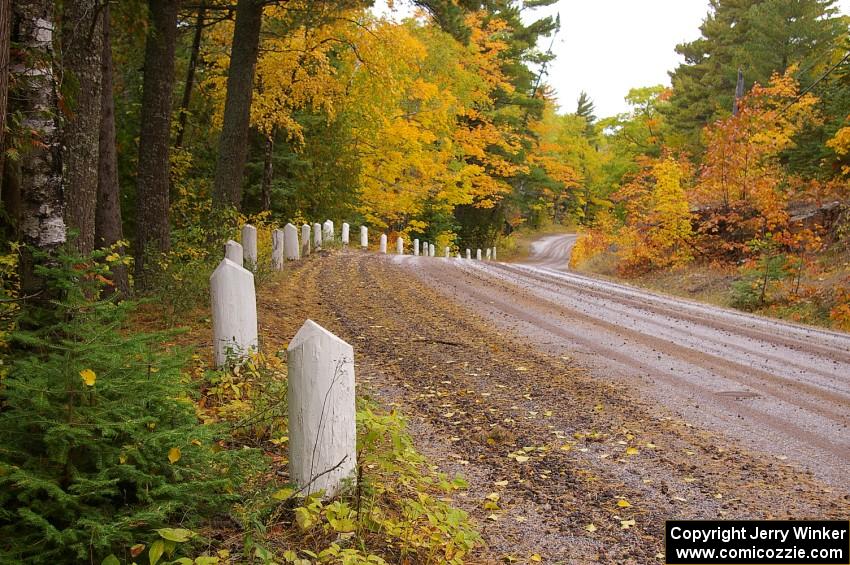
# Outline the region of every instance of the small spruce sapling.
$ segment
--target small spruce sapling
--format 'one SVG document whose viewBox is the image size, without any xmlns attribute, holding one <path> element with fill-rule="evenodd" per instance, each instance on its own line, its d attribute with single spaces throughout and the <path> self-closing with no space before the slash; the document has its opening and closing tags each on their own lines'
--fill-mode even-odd
<svg viewBox="0 0 850 565">
<path fill-rule="evenodd" d="M 0 397 L 0 562 L 56 563 L 85 561 L 98 563 L 110 553 L 124 554 L 133 542 L 144 541 L 155 528 L 179 521 L 191 524 L 221 508 L 234 479 L 226 452 L 215 454 L 213 429 L 198 422 L 189 384 L 180 372 L 188 357 L 185 352 L 164 346 L 168 333 L 130 333 L 124 321 L 133 304 L 100 298 L 110 265 L 105 252 L 96 252 L 90 259 L 64 255 L 40 273 L 52 288 L 49 295 L 58 299 L 27 304 L 23 307 L 21 329 L 11 335 L 10 349 L 2 354 L 8 370 Z"/>
</svg>

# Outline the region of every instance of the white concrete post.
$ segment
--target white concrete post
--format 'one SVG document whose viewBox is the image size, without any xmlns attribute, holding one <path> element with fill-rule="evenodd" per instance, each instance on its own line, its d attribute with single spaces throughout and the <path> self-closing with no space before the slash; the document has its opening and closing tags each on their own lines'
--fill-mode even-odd
<svg viewBox="0 0 850 565">
<path fill-rule="evenodd" d="M 456 255 L 456 258 L 459 259 L 463 258 L 461 256 L 461 254 L 459 250 L 458 251 Z"/>
<path fill-rule="evenodd" d="M 491 248 L 487 248 L 486 250 L 486 254 L 485 256 L 487 261 L 490 261 L 492 252 Z"/>
<path fill-rule="evenodd" d="M 350 242 L 350 226 L 348 223 L 344 222 L 342 225 L 341 237 L 341 241 L 344 246 L 347 246 Z"/>
<path fill-rule="evenodd" d="M 419 240 L 420 239 L 414 239 L 413 248 L 413 255 L 415 256 L 419 256 L 420 245 Z"/>
<path fill-rule="evenodd" d="M 243 249 L 242 245 L 237 242 L 232 240 L 228 240 L 225 245 L 225 257 L 241 267 L 243 266 Z"/>
<path fill-rule="evenodd" d="M 210 276 L 210 285 L 215 363 L 217 367 L 225 365 L 229 358 L 240 359 L 246 357 L 250 351 L 258 349 L 256 298 L 253 274 L 225 257 Z"/>
<path fill-rule="evenodd" d="M 480 260 L 479 261 L 482 259 L 482 254 L 481 249 L 477 249 L 476 252 L 476 260 Z"/>
<path fill-rule="evenodd" d="M 284 250 L 285 243 L 283 230 L 275 229 L 272 233 L 272 266 L 273 270 L 282 270 L 283 266 Z"/>
<path fill-rule="evenodd" d="M 301 254 L 305 257 L 309 255 L 311 251 L 311 228 L 309 224 L 303 224 L 301 230 Z"/>
<path fill-rule="evenodd" d="M 402 237 L 398 237 L 396 243 L 396 250 L 397 254 L 402 255 L 404 254 L 404 241 Z"/>
<path fill-rule="evenodd" d="M 381 234 L 380 238 L 379 247 L 379 252 L 385 254 L 387 253 L 387 235 L 385 234 Z"/>
<path fill-rule="evenodd" d="M 435 257 L 435 248 L 434 244 L 429 244 L 429 256 L 431 257 Z"/>
<path fill-rule="evenodd" d="M 368 249 L 368 228 L 365 226 L 360 226 L 360 245 L 362 249 Z"/>
<path fill-rule="evenodd" d="M 356 480 L 356 444 L 354 359 L 352 346 L 308 319 L 292 340 L 288 348 L 288 372 L 289 458 L 290 478 L 304 496 L 321 490 L 328 499 L 338 494 L 346 479 Z"/>
<path fill-rule="evenodd" d="M 429 253 L 428 250 L 428 246 L 427 242 L 422 241 L 424 242 L 421 242 L 421 246 L 420 255 L 424 257 L 427 257 Z"/>
<path fill-rule="evenodd" d="M 257 231 L 255 227 L 249 224 L 245 224 L 242 229 L 241 234 L 244 257 L 243 264 L 248 269 L 253 271 L 256 267 L 258 263 L 257 250 Z"/>
<path fill-rule="evenodd" d="M 297 228 L 292 223 L 287 223 L 284 228 L 284 255 L 287 260 L 296 260 L 300 259 L 300 253 Z"/>
<path fill-rule="evenodd" d="M 444 257 L 446 258 L 450 258 L 450 247 L 446 246 L 444 250 Z"/>
<path fill-rule="evenodd" d="M 495 262 L 497 259 L 497 248 L 494 246 L 493 248 L 492 257 Z"/>
<path fill-rule="evenodd" d="M 318 223 L 313 223 L 313 245 L 316 250 L 320 249 L 322 246 L 322 226 Z"/>
<path fill-rule="evenodd" d="M 468 247 L 466 250 L 466 259 L 471 259 L 471 251 Z"/>
<path fill-rule="evenodd" d="M 335 238 L 335 234 L 334 225 L 331 220 L 326 220 L 323 224 L 323 239 L 328 242 L 332 242 Z"/>
</svg>

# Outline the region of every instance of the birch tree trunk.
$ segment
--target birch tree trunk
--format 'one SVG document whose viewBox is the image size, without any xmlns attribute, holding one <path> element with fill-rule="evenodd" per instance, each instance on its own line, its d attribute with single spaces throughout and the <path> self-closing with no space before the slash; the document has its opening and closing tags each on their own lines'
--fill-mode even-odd
<svg viewBox="0 0 850 565">
<path fill-rule="evenodd" d="M 50 255 L 67 240 L 65 226 L 60 133 L 57 121 L 57 97 L 52 62 L 54 58 L 53 48 L 54 17 L 52 0 L 16 0 L 12 8 L 15 33 L 14 41 L 19 47 L 11 64 L 11 72 L 18 85 L 11 110 L 21 114 L 21 129 L 32 136 L 22 144 L 25 148 L 20 157 L 20 227 L 23 243 Z M 21 260 L 21 287 L 23 295 L 36 295 L 44 293 L 44 282 L 34 274 L 35 260 L 29 250 L 25 250 Z"/>
</svg>

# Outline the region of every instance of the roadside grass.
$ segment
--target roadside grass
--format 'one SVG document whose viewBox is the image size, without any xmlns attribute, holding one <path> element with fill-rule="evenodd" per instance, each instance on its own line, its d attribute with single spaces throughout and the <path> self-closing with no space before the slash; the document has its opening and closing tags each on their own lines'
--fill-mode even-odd
<svg viewBox="0 0 850 565">
<path fill-rule="evenodd" d="M 776 285 L 769 301 L 748 311 L 752 313 L 793 322 L 822 327 L 835 330 L 842 328 L 830 315 L 830 310 L 835 304 L 836 291 L 850 284 L 850 249 L 834 246 L 819 255 L 815 261 L 815 268 L 805 271 L 798 287 L 793 277 Z M 704 303 L 736 310 L 734 285 L 744 279 L 736 265 L 696 263 L 670 270 L 654 271 L 631 277 L 623 277 L 618 271 L 618 256 L 611 252 L 606 252 L 593 256 L 573 269 L 578 272 L 590 274 L 663 294 L 686 298 Z"/>
<path fill-rule="evenodd" d="M 289 480 L 287 451 L 286 354 L 282 338 L 288 330 L 277 312 L 267 311 L 281 283 L 292 276 L 297 264 L 287 263 L 283 272 L 264 272 L 257 280 L 260 341 L 265 352 L 229 369 L 214 369 L 211 365 L 212 333 L 206 289 L 201 285 L 186 291 L 191 298 L 176 304 L 163 298 L 146 301 L 134 315 L 132 332 L 177 325 L 185 330 L 174 338 L 173 345 L 196 351 L 184 372 L 201 390 L 195 401 L 200 426 L 223 426 L 230 431 L 219 447 L 228 450 L 251 449 L 262 453 L 263 465 L 249 471 L 237 495 L 238 501 L 220 519 L 182 535 L 184 542 L 162 540 L 168 550 L 159 562 L 206 564 L 222 563 L 307 563 L 383 564 L 390 563 L 429 564 L 466 562 L 481 538 L 468 515 L 448 502 L 452 493 L 467 488 L 464 479 L 438 473 L 414 447 L 403 415 L 385 410 L 358 389 L 357 412 L 358 483 L 333 500 L 300 496 Z M 321 260 L 321 256 L 339 252 L 340 245 L 331 244 L 304 261 Z M 205 280 L 211 265 L 192 282 Z M 158 551 L 152 544 L 140 558 L 146 561 L 147 552 Z"/>
</svg>

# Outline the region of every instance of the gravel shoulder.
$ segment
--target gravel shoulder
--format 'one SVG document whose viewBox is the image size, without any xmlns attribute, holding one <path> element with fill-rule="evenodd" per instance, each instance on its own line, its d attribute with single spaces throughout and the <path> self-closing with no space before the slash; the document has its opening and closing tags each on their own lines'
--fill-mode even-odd
<svg viewBox="0 0 850 565">
<path fill-rule="evenodd" d="M 470 483 L 469 490 L 455 496 L 454 502 L 469 511 L 479 524 L 485 543 L 476 557 L 482 563 L 511 560 L 528 563 L 536 554 L 546 563 L 660 563 L 665 518 L 846 518 L 850 511 L 848 484 L 828 484 L 790 462 L 748 450 L 726 435 L 708 432 L 614 375 L 620 368 L 587 365 L 561 345 L 553 348 L 510 320 L 512 313 L 494 305 L 489 311 L 474 304 L 488 304 L 494 287 L 474 281 L 444 260 L 419 260 L 418 264 L 444 265 L 445 280 L 427 274 L 404 260 L 351 251 L 311 257 L 287 268 L 285 275 L 262 287 L 257 298 L 266 350 L 282 349 L 308 316 L 353 344 L 359 393 L 371 396 L 388 408 L 397 408 L 408 416 L 416 445 L 441 471 L 462 473 Z M 508 302 L 519 311 L 532 306 L 508 287 Z"/>
</svg>

